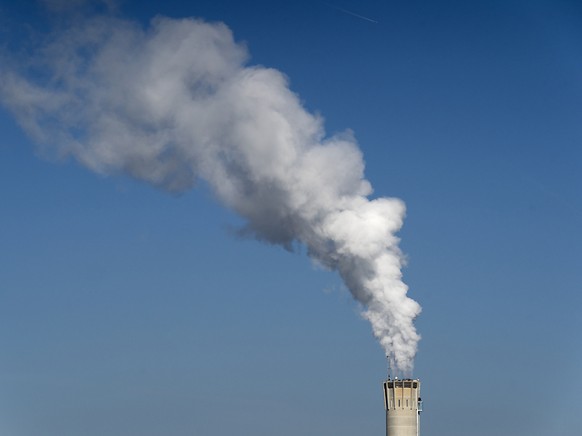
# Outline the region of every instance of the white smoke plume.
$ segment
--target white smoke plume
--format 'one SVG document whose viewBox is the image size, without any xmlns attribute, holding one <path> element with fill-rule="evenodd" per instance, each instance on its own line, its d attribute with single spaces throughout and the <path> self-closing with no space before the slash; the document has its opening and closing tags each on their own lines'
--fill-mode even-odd
<svg viewBox="0 0 582 436">
<path fill-rule="evenodd" d="M 62 156 L 70 156 L 98 174 L 126 174 L 170 191 L 190 190 L 199 178 L 207 182 L 221 202 L 238 213 L 247 222 L 244 232 L 258 239 L 290 248 L 296 242 L 306 245 L 309 255 L 322 265 L 338 271 L 354 298 L 362 305 L 363 317 L 370 321 L 373 332 L 400 372 L 411 373 L 419 337 L 412 322 L 420 311 L 420 306 L 406 295 L 408 287 L 401 280 L 402 257 L 395 234 L 401 228 L 405 211 L 404 202 L 393 198 L 367 199 L 373 190 L 363 175 L 364 165 L 361 152 L 350 132 L 326 138 L 322 120 L 306 111 L 280 71 L 259 66 L 247 66 L 247 48 L 235 42 L 227 25 L 192 19 L 155 18 L 147 29 L 135 23 L 112 17 L 94 17 L 50 35 L 25 63 L 3 59 L 0 69 L 0 99 L 34 140 Z"/>
</svg>

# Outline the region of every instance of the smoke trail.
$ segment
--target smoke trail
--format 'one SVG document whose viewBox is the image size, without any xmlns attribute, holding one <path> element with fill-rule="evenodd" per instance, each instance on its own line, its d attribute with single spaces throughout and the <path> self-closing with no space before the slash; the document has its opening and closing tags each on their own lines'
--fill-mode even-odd
<svg viewBox="0 0 582 436">
<path fill-rule="evenodd" d="M 71 156 L 98 174 L 124 173 L 170 191 L 189 190 L 199 178 L 206 180 L 220 200 L 246 220 L 245 232 L 261 240 L 289 247 L 297 241 L 306 245 L 309 255 L 328 268 L 337 270 L 356 300 L 362 304 L 363 316 L 371 323 L 373 332 L 387 353 L 392 354 L 398 369 L 410 373 L 419 338 L 412 323 L 421 306 L 406 296 L 407 287 L 401 280 L 402 257 L 395 234 L 401 227 L 406 207 L 398 198 L 367 199 L 373 189 L 363 177 L 364 164 L 360 150 L 350 132 L 326 138 L 321 119 L 307 112 L 290 88 L 284 75 L 275 69 L 247 65 L 246 47 L 236 43 L 226 25 L 187 19 L 155 18 L 147 30 L 134 23 L 111 17 L 96 17 L 50 36 L 25 65 L 7 67 L 5 61 L 0 72 L 0 99 L 34 140 L 63 156 Z"/>
</svg>

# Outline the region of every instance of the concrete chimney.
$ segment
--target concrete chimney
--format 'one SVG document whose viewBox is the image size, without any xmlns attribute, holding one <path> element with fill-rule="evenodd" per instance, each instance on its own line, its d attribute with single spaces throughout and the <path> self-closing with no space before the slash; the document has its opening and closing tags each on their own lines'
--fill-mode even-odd
<svg viewBox="0 0 582 436">
<path fill-rule="evenodd" d="M 416 379 L 400 379 L 396 378 L 393 380 L 390 378 L 383 383 L 384 393 L 384 399 L 386 414 L 386 436 L 420 436 L 420 414 L 422 410 L 422 401 L 420 395 L 420 380 Z"/>
</svg>

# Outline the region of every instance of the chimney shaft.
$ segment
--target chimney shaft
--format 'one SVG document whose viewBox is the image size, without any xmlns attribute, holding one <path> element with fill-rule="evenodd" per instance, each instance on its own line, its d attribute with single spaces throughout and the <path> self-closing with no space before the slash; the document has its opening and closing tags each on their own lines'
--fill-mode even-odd
<svg viewBox="0 0 582 436">
<path fill-rule="evenodd" d="M 420 380 L 416 379 L 397 379 L 392 380 L 390 378 L 383 383 L 384 393 L 384 400 L 386 412 L 386 436 L 420 436 L 420 414 L 422 410 L 422 403 L 420 395 Z"/>
</svg>

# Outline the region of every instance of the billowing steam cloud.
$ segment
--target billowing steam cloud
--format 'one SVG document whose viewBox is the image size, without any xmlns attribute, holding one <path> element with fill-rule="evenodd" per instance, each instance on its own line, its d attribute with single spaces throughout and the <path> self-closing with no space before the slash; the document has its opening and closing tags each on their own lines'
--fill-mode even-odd
<svg viewBox="0 0 582 436">
<path fill-rule="evenodd" d="M 207 181 L 219 199 L 246 220 L 245 232 L 261 240 L 289 247 L 298 241 L 307 247 L 309 255 L 320 263 L 339 272 L 355 299 L 363 305 L 363 316 L 371 322 L 373 332 L 400 371 L 411 372 L 419 338 L 412 322 L 421 309 L 417 303 L 406 296 L 407 287 L 401 280 L 402 257 L 395 234 L 401 227 L 406 207 L 400 200 L 391 198 L 367 199 L 373 189 L 363 177 L 364 164 L 360 150 L 350 132 L 326 138 L 321 119 L 305 111 L 296 95 L 290 91 L 285 76 L 277 70 L 256 66 L 246 66 L 247 54 L 245 47 L 235 42 L 229 29 L 224 24 L 212 24 L 192 19 L 155 18 L 147 30 L 134 23 L 111 17 L 98 17 L 52 35 L 25 65 L 0 67 L 0 99 L 34 140 L 63 156 L 71 156 L 98 174 L 124 173 L 171 191 L 189 190 L 199 178 Z"/>
</svg>

